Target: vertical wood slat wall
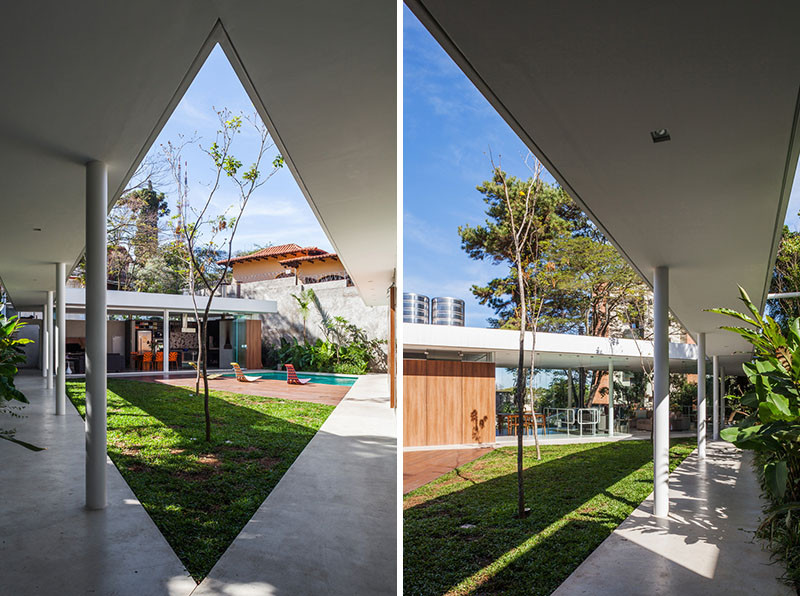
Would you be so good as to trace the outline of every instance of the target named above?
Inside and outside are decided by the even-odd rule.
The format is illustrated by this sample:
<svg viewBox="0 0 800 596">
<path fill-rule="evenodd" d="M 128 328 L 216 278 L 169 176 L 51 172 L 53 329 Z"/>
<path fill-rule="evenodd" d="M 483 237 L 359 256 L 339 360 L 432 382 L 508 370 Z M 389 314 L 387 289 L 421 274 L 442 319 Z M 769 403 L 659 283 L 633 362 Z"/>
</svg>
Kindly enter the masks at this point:
<svg viewBox="0 0 800 596">
<path fill-rule="evenodd" d="M 403 359 L 403 433 L 405 446 L 452 445 L 495 442 L 495 363 Z"/>
<path fill-rule="evenodd" d="M 245 367 L 249 369 L 258 369 L 262 368 L 261 350 L 261 319 L 249 319 L 245 321 L 246 325 L 246 342 L 247 346 Z"/>
</svg>

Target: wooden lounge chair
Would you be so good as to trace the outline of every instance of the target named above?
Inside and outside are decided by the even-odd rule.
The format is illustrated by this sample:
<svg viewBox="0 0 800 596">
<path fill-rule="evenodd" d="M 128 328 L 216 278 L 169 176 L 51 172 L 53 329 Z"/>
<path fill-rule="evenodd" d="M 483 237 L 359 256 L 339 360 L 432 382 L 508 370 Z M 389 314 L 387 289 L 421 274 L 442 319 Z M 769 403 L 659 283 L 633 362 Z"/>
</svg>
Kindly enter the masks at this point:
<svg viewBox="0 0 800 596">
<path fill-rule="evenodd" d="M 255 382 L 261 380 L 261 378 L 257 376 L 249 376 L 244 374 L 240 367 L 238 363 L 232 362 L 231 365 L 235 371 L 237 381 L 242 382 Z"/>
<path fill-rule="evenodd" d="M 207 376 L 208 380 L 212 380 L 224 377 L 222 373 L 214 373 Z M 198 368 L 196 363 L 191 361 L 187 361 L 189 365 L 196 370 Z"/>
<path fill-rule="evenodd" d="M 287 383 L 290 384 L 304 385 L 310 382 L 311 378 L 298 378 L 295 370 L 292 364 L 284 364 L 287 371 Z"/>
</svg>

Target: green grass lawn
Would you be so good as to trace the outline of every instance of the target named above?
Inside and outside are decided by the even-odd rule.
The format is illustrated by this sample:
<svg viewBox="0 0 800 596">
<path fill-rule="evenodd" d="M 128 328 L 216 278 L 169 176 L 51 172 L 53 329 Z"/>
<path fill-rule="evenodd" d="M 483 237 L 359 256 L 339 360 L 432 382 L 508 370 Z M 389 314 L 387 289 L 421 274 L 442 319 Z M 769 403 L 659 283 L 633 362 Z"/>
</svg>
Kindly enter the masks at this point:
<svg viewBox="0 0 800 596">
<path fill-rule="evenodd" d="M 327 405 L 211 391 L 210 402 L 212 421 L 212 443 L 204 442 L 203 400 L 186 388 L 127 380 L 108 379 L 108 453 L 142 504 L 195 580 L 199 581 L 206 575 L 317 431 L 334 408 Z M 83 417 L 85 413 L 85 383 L 68 382 L 67 393 Z"/>
<path fill-rule="evenodd" d="M 626 441 L 617 443 L 542 446 L 542 461 L 536 461 L 534 447 L 525 448 L 525 480 L 526 502 L 533 512 L 523 521 L 513 519 L 517 501 L 516 448 L 498 449 L 406 495 L 404 502 L 404 595 L 411 596 L 479 594 L 483 595 L 550 594 L 652 491 L 652 443 L 648 441 Z M 695 447 L 694 442 L 676 441 L 672 443 L 670 469 L 674 469 Z"/>
</svg>

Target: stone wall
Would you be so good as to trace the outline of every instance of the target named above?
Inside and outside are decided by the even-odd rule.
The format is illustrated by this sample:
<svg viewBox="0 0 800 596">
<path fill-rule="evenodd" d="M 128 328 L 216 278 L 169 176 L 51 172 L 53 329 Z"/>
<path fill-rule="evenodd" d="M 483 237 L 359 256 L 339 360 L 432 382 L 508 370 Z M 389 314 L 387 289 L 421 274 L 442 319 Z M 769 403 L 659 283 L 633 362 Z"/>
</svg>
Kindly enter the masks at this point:
<svg viewBox="0 0 800 596">
<path fill-rule="evenodd" d="M 279 342 L 281 337 L 295 337 L 301 341 L 303 336 L 303 322 L 298 305 L 292 294 L 297 294 L 305 288 L 313 288 L 318 301 L 311 307 L 306 326 L 306 333 L 310 342 L 325 336 L 322 330 L 323 317 L 341 316 L 365 330 L 370 338 L 388 339 L 388 306 L 379 306 L 371 307 L 364 304 L 356 287 L 350 286 L 343 280 L 296 286 L 294 278 L 286 278 L 240 284 L 242 298 L 273 300 L 277 301 L 277 313 L 260 315 L 262 322 L 262 337 L 265 345 L 271 345 Z"/>
</svg>

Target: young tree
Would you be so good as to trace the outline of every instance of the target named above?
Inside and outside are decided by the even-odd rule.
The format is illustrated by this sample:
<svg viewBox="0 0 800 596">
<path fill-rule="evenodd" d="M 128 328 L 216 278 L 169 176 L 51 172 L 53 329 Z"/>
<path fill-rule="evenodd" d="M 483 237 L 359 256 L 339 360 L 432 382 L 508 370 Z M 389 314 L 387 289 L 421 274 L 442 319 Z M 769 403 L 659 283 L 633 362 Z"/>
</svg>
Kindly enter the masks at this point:
<svg viewBox="0 0 800 596">
<path fill-rule="evenodd" d="M 307 343 L 306 336 L 306 330 L 307 320 L 310 314 L 310 308 L 316 298 L 313 288 L 309 288 L 300 291 L 299 294 L 292 294 L 292 296 L 297 302 L 303 322 L 303 338 L 304 344 Z"/>
<path fill-rule="evenodd" d="M 504 280 L 493 280 L 485 289 L 473 285 L 473 291 L 483 303 L 490 303 L 502 309 L 505 320 L 502 326 L 519 329 L 519 353 L 515 397 L 519 421 L 517 436 L 518 516 L 523 518 L 526 514 L 523 475 L 523 446 L 525 386 L 526 382 L 524 371 L 526 326 L 530 321 L 534 326 L 541 312 L 541 295 L 528 296 L 528 288 L 536 290 L 533 280 L 539 277 L 541 270 L 540 249 L 543 244 L 566 231 L 570 225 L 559 213 L 559 209 L 570 199 L 558 188 L 544 184 L 541 178 L 542 165 L 536 160 L 532 168 L 532 176 L 525 180 L 510 176 L 490 157 L 493 178 L 477 188 L 485 197 L 488 218 L 483 226 L 463 226 L 459 228 L 463 249 L 474 259 L 488 259 L 497 264 L 505 263 L 510 266 L 509 276 Z M 531 368 L 535 367 L 531 353 Z M 532 329 L 535 344 L 535 325 Z"/>
<path fill-rule="evenodd" d="M 198 352 L 196 391 L 199 395 L 199 383 L 202 378 L 204 392 L 205 440 L 211 441 L 208 375 L 208 319 L 214 295 L 227 277 L 233 249 L 233 241 L 244 211 L 253 193 L 275 174 L 284 164 L 281 154 L 275 156 L 267 173 L 262 171 L 262 161 L 274 146 L 267 128 L 256 114 L 248 119 L 224 109 L 217 112 L 220 125 L 215 141 L 207 148 L 202 148 L 212 161 L 212 182 L 201 199 L 195 200 L 188 183 L 188 165 L 183 158 L 183 150 L 195 140 L 182 138 L 175 144 L 168 142 L 162 149 L 175 183 L 177 203 L 174 232 L 184 260 L 186 281 L 192 299 L 195 318 L 197 322 Z M 245 123 L 252 127 L 258 139 L 251 166 L 245 169 L 242 161 L 233 154 L 233 146 Z M 236 190 L 237 203 L 228 209 L 236 214 L 230 218 L 226 212 L 219 214 L 212 213 L 212 203 L 220 188 L 227 182 Z M 199 306 L 196 290 L 198 286 L 206 293 L 204 305 Z"/>
</svg>

